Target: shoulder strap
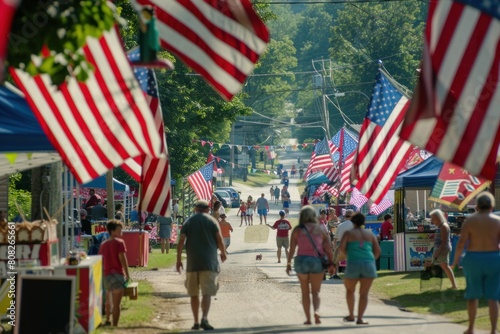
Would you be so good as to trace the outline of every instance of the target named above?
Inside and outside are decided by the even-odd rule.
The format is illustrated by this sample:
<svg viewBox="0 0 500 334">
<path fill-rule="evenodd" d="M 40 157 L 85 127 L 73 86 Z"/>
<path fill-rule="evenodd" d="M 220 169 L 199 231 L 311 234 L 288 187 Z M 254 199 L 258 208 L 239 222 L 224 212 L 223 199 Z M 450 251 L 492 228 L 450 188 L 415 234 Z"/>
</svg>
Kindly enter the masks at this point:
<svg viewBox="0 0 500 334">
<path fill-rule="evenodd" d="M 313 240 L 312 239 L 312 238 L 306 226 L 304 224 L 302 228 L 305 229 L 307 235 L 316 253 L 318 257 L 322 257 L 321 256 Z"/>
</svg>

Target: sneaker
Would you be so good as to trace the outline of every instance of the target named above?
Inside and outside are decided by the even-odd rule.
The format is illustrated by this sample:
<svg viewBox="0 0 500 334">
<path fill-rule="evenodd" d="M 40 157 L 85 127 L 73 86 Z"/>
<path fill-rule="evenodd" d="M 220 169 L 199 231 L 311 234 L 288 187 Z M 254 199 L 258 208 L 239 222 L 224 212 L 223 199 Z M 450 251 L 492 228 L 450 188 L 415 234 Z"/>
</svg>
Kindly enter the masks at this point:
<svg viewBox="0 0 500 334">
<path fill-rule="evenodd" d="M 331 279 L 341 279 L 341 277 L 336 274 L 337 275 L 332 276 Z"/>
<path fill-rule="evenodd" d="M 200 324 L 196 323 L 192 326 L 191 330 L 192 328 L 192 330 L 196 330 L 200 329 Z"/>
<path fill-rule="evenodd" d="M 202 329 L 207 330 L 214 330 L 214 326 L 213 328 L 208 322 L 208 320 L 204 319 L 202 319 L 200 326 Z"/>
</svg>

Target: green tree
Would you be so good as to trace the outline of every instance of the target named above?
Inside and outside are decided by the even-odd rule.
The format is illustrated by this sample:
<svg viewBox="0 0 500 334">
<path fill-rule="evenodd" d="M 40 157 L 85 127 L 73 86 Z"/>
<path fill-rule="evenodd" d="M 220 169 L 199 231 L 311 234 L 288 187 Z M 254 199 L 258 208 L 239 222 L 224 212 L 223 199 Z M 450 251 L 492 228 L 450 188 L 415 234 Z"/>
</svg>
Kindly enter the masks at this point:
<svg viewBox="0 0 500 334">
<path fill-rule="evenodd" d="M 22 213 L 28 221 L 30 219 L 32 199 L 31 192 L 25 190 L 17 189 L 16 184 L 20 181 L 22 177 L 21 173 L 14 173 L 9 178 L 9 186 L 8 217 L 8 221 L 13 221 L 16 216 L 20 213 Z"/>
</svg>

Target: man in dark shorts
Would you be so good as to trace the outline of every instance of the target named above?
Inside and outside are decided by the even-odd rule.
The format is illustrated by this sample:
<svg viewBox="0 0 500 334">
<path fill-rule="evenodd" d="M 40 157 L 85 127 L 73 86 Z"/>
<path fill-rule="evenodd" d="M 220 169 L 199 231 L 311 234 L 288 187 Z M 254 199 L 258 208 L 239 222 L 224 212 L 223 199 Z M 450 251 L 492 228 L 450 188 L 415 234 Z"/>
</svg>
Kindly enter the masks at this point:
<svg viewBox="0 0 500 334">
<path fill-rule="evenodd" d="M 260 224 L 262 224 L 262 217 L 264 217 L 264 223 L 267 224 L 267 214 L 269 210 L 269 205 L 264 193 L 262 193 L 260 198 L 257 199 L 256 204 L 257 211 L 259 215 L 260 220 Z"/>
<path fill-rule="evenodd" d="M 218 276 L 220 269 L 219 263 L 217 257 L 217 249 L 219 249 L 222 263 L 226 260 L 226 254 L 224 245 L 218 222 L 215 218 L 209 215 L 210 210 L 208 201 L 200 200 L 195 203 L 195 214 L 188 219 L 183 225 L 180 234 L 177 250 L 177 258 L 176 269 L 180 274 L 183 267 L 181 259 L 182 252 L 185 242 L 187 259 L 186 268 L 186 280 L 185 284 L 187 291 L 191 298 L 191 307 L 195 322 L 192 328 L 194 330 L 201 328 L 205 330 L 212 330 L 214 329 L 208 322 L 207 318 L 210 307 L 211 297 L 216 295 L 218 288 Z M 201 288 L 202 299 L 201 303 L 202 315 L 201 323 L 199 323 L 199 309 L 200 305 L 199 296 Z"/>
<path fill-rule="evenodd" d="M 465 334 L 470 334 L 474 332 L 474 325 L 479 299 L 485 297 L 488 301 L 491 326 L 491 333 L 496 333 L 499 312 L 500 290 L 500 253 L 499 249 L 500 241 L 500 217 L 490 214 L 495 206 L 495 200 L 492 194 L 488 192 L 483 192 L 476 197 L 476 208 L 477 212 L 468 217 L 462 226 L 460 237 L 456 247 L 454 261 L 451 267 L 452 271 L 458 264 L 466 245 L 466 253 L 462 261 L 462 264 L 466 281 L 465 299 L 467 300 L 467 306 L 469 318 L 469 326 Z"/>
</svg>

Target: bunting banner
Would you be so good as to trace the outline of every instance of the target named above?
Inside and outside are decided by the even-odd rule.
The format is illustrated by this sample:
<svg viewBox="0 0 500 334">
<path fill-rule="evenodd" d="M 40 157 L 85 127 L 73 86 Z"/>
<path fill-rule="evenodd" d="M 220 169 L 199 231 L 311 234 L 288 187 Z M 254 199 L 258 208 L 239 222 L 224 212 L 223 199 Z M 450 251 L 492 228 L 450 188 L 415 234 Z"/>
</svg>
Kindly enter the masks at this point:
<svg viewBox="0 0 500 334">
<path fill-rule="evenodd" d="M 462 168 L 449 162 L 444 162 L 443 166 L 439 174 L 435 184 L 431 192 L 429 199 L 442 204 L 462 210 L 478 193 L 482 191 L 490 185 L 491 181 L 486 180 L 485 178 L 473 176 L 469 172 Z"/>
</svg>

